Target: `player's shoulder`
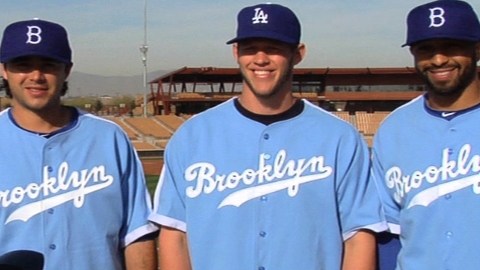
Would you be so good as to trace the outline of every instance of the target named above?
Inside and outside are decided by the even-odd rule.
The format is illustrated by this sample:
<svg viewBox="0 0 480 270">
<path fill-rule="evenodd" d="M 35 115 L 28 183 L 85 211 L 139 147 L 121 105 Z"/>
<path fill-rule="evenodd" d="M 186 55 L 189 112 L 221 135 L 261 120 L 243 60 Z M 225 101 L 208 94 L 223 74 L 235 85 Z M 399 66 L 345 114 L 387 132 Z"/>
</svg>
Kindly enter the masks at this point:
<svg viewBox="0 0 480 270">
<path fill-rule="evenodd" d="M 8 118 L 8 111 L 12 108 L 7 108 L 5 109 L 0 111 L 0 119 Z"/>
<path fill-rule="evenodd" d="M 330 131 L 339 130 L 342 132 L 349 131 L 354 132 L 358 132 L 355 128 L 350 122 L 343 119 L 333 113 L 335 112 L 328 111 L 306 100 L 303 100 L 305 106 L 304 113 L 301 115 L 306 116 L 306 121 L 310 122 L 314 125 L 322 127 L 327 127 L 328 125 Z M 333 130 L 332 127 L 336 127 Z"/>
<path fill-rule="evenodd" d="M 234 97 L 213 107 L 194 115 L 184 122 L 176 132 L 186 129 L 195 128 L 200 128 L 213 122 L 218 123 L 224 119 L 232 119 L 233 114 L 237 111 L 233 110 L 234 106 Z"/>
<path fill-rule="evenodd" d="M 380 128 L 384 128 L 390 126 L 397 126 L 403 122 L 407 119 L 411 119 L 419 116 L 424 109 L 425 98 L 424 94 L 417 97 L 392 111 L 389 115 L 385 117 L 380 126 Z"/>
<path fill-rule="evenodd" d="M 78 125 L 83 126 L 83 125 L 88 126 L 89 129 L 94 128 L 98 129 L 98 131 L 103 132 L 124 132 L 122 128 L 115 122 L 111 120 L 106 117 L 101 117 L 82 110 L 77 108 L 78 114 Z"/>
</svg>

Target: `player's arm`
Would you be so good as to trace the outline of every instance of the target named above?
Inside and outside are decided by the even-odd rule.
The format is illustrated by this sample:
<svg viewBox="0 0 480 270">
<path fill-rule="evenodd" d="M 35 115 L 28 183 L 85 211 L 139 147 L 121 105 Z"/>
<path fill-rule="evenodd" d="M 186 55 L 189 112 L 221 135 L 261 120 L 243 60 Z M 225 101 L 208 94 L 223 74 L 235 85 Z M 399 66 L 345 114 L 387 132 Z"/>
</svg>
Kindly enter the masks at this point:
<svg viewBox="0 0 480 270">
<path fill-rule="evenodd" d="M 344 250 L 343 265 L 342 270 L 374 270 L 376 266 L 376 243 L 374 234 L 372 232 L 365 230 L 359 230 L 355 235 L 348 239 L 344 243 Z"/>
<path fill-rule="evenodd" d="M 152 237 L 151 239 L 139 241 L 133 243 L 129 245 L 125 248 L 125 262 L 127 270 L 157 270 L 158 266 L 156 252 L 156 245 L 155 241 Z"/>
<path fill-rule="evenodd" d="M 160 231 L 159 238 L 159 248 L 158 252 L 160 269 L 165 270 L 190 270 L 192 269 L 189 255 L 187 237 L 185 232 L 172 228 L 162 226 Z"/>
</svg>

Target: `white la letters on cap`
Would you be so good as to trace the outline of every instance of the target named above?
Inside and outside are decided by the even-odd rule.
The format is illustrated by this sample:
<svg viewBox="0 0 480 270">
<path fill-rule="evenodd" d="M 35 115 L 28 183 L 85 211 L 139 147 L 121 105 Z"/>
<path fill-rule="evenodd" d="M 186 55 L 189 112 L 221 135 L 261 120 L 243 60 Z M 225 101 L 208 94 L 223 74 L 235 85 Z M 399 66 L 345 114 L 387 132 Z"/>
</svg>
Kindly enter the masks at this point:
<svg viewBox="0 0 480 270">
<path fill-rule="evenodd" d="M 255 10 L 255 14 L 253 18 L 252 17 L 253 24 L 262 23 L 268 23 L 267 18 L 268 20 L 268 14 L 265 14 L 263 10 L 260 8 L 256 8 Z"/>
</svg>

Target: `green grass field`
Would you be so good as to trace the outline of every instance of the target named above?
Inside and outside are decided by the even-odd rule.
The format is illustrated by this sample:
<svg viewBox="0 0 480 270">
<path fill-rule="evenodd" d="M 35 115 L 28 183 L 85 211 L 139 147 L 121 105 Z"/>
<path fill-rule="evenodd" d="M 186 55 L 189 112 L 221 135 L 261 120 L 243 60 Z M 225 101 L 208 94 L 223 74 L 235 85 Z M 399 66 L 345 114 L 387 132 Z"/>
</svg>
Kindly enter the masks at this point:
<svg viewBox="0 0 480 270">
<path fill-rule="evenodd" d="M 149 190 L 152 197 L 153 198 L 154 193 L 158 180 L 159 176 L 157 175 L 146 175 L 146 179 L 148 190 Z"/>
</svg>

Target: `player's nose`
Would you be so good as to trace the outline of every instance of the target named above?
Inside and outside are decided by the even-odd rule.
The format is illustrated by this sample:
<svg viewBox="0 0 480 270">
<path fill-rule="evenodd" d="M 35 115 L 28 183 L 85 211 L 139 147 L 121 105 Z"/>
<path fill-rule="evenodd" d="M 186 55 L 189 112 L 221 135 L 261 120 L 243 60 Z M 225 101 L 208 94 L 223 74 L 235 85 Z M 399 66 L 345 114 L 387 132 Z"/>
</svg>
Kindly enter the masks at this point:
<svg viewBox="0 0 480 270">
<path fill-rule="evenodd" d="M 36 81 L 36 82 L 45 80 L 45 75 L 40 68 L 33 68 L 30 73 L 29 76 L 29 77 L 31 81 Z"/>
<path fill-rule="evenodd" d="M 255 64 L 260 65 L 264 65 L 269 63 L 269 61 L 270 61 L 267 53 L 261 50 L 260 50 L 255 53 L 254 60 Z"/>
<path fill-rule="evenodd" d="M 433 65 L 437 66 L 441 66 L 445 64 L 449 61 L 449 57 L 445 54 L 441 52 L 437 52 L 433 54 L 430 60 Z"/>
</svg>

